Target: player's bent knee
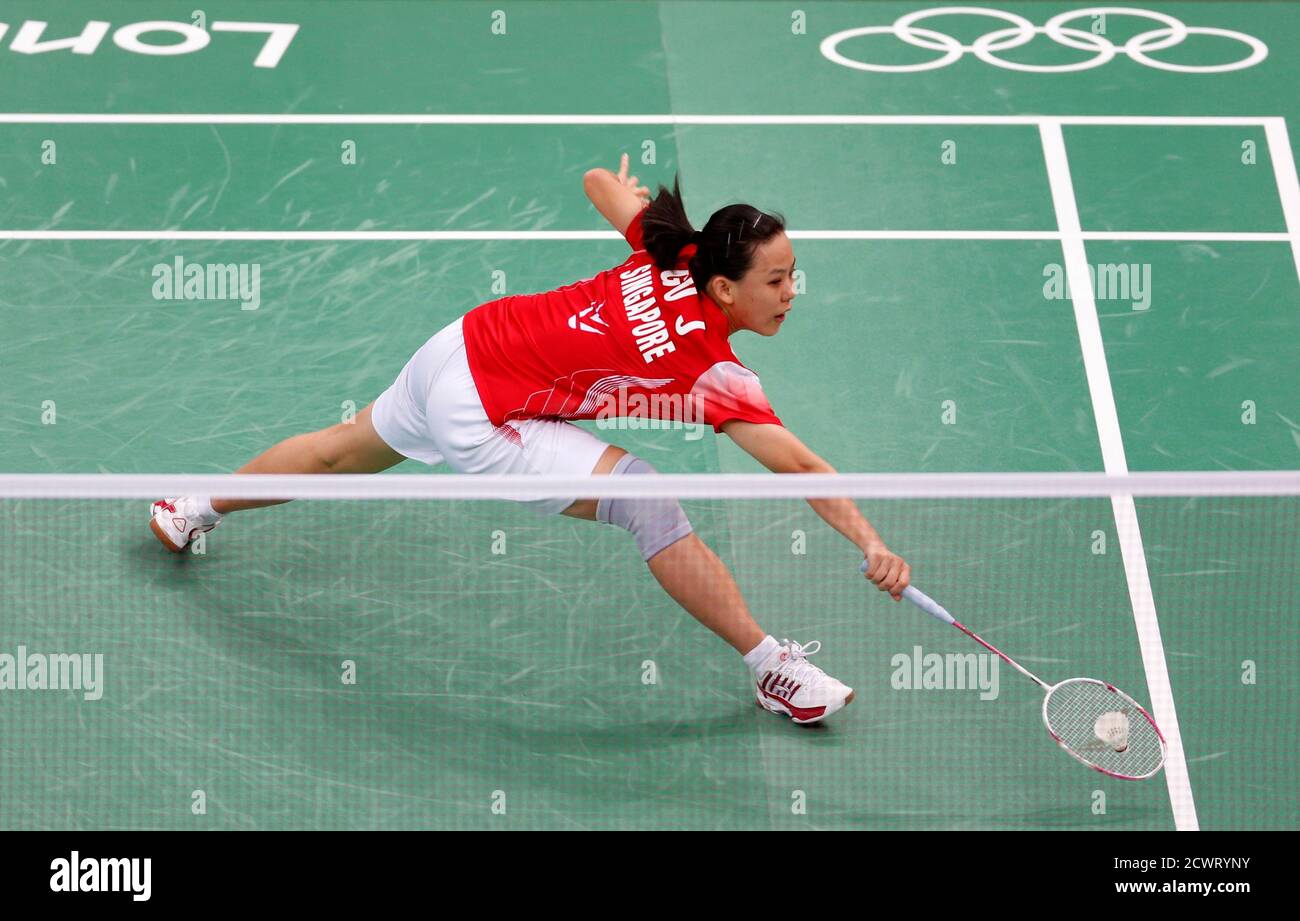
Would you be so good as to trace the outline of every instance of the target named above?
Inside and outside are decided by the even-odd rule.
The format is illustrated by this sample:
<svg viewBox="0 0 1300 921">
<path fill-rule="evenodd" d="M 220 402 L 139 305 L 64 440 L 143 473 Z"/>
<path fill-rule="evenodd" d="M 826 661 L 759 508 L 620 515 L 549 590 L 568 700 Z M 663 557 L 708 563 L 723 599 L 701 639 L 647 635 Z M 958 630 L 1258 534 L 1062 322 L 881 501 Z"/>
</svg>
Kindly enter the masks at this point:
<svg viewBox="0 0 1300 921">
<path fill-rule="evenodd" d="M 596 520 L 624 528 L 633 534 L 644 561 L 648 561 L 664 549 L 691 534 L 693 529 L 678 501 L 673 498 L 638 499 L 630 498 L 607 497 L 598 500 Z M 622 456 L 609 475 L 640 474 L 656 474 L 653 466 L 629 452 Z"/>
</svg>

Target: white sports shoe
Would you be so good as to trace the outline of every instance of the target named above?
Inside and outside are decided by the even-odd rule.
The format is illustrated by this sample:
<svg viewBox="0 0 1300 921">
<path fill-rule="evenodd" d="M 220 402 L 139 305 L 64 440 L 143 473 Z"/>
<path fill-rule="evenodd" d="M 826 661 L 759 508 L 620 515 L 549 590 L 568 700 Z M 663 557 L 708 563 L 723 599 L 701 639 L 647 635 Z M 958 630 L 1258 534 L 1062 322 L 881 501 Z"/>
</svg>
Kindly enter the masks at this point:
<svg viewBox="0 0 1300 921">
<path fill-rule="evenodd" d="M 781 645 L 755 672 L 757 704 L 770 712 L 790 716 L 795 723 L 806 724 L 820 721 L 841 709 L 854 699 L 854 691 L 809 662 L 806 657 L 820 651 L 821 645 L 818 640 L 804 645 L 786 639 L 781 641 Z"/>
<path fill-rule="evenodd" d="M 193 497 L 181 497 L 158 500 L 152 504 L 150 526 L 156 537 L 171 551 L 180 553 L 202 532 L 209 532 L 219 524 L 221 516 L 212 517 L 201 514 Z"/>
</svg>

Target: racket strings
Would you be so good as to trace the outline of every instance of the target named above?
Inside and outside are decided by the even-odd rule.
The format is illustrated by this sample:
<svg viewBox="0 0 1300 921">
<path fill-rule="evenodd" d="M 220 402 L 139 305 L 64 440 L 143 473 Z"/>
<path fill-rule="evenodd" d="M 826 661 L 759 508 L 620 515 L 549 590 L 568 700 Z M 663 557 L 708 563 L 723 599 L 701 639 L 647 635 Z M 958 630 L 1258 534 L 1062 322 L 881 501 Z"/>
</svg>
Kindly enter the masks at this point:
<svg viewBox="0 0 1300 921">
<path fill-rule="evenodd" d="M 1049 693 L 1044 705 L 1044 718 L 1049 729 L 1061 745 L 1085 762 L 1106 772 L 1132 778 L 1149 776 L 1159 769 L 1164 760 L 1165 746 L 1155 727 L 1139 706 L 1122 692 L 1094 679 L 1071 679 L 1054 687 Z M 1127 722 L 1127 746 L 1121 751 L 1098 735 L 1099 719 L 1115 720 L 1114 714 L 1120 714 Z"/>
</svg>

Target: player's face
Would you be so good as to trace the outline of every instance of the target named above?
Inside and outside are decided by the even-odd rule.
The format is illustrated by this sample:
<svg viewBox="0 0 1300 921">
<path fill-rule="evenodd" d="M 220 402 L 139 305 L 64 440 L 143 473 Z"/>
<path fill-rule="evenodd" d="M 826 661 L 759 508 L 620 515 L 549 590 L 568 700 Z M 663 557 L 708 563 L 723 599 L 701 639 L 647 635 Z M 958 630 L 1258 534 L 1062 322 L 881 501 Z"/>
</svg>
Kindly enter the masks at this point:
<svg viewBox="0 0 1300 921">
<path fill-rule="evenodd" d="M 755 249 L 753 264 L 749 271 L 737 282 L 719 278 L 718 302 L 728 314 L 733 330 L 747 329 L 766 336 L 776 335 L 784 321 L 794 298 L 793 276 L 795 265 L 795 258 L 789 238 L 781 232 Z"/>
</svg>

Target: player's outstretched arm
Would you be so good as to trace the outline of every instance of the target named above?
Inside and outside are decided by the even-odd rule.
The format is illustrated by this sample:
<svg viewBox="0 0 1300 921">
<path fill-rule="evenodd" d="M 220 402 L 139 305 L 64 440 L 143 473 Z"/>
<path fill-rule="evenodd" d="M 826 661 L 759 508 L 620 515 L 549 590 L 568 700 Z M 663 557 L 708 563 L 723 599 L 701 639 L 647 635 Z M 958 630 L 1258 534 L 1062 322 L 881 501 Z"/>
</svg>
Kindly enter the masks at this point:
<svg viewBox="0 0 1300 921">
<path fill-rule="evenodd" d="M 902 558 L 890 551 L 880 536 L 850 499 L 808 499 L 809 504 L 824 521 L 859 547 L 870 564 L 867 578 L 898 601 L 910 581 L 910 567 Z M 770 470 L 779 473 L 835 473 L 834 468 L 804 445 L 795 435 L 783 426 L 774 424 L 760 424 L 732 420 L 722 425 L 722 430 L 744 450 Z"/>
<path fill-rule="evenodd" d="M 584 191 L 600 213 L 620 233 L 625 233 L 628 226 L 639 211 L 648 205 L 651 193 L 647 187 L 639 186 L 637 177 L 627 175 L 629 159 L 625 152 L 621 158 L 620 169 L 617 174 L 602 168 L 590 169 L 584 176 Z"/>
</svg>

